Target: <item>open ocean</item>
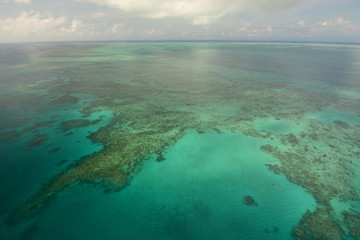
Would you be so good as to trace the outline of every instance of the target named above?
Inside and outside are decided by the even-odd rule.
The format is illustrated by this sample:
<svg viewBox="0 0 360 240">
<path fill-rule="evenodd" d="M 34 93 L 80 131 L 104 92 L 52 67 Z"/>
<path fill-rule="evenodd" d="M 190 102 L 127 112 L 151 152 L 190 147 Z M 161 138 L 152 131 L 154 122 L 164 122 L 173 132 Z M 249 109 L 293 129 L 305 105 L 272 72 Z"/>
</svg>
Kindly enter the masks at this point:
<svg viewBox="0 0 360 240">
<path fill-rule="evenodd" d="M 0 44 L 0 240 L 73 240 L 84 239 L 89 240 L 148 239 L 167 240 L 236 239 L 261 240 L 360 239 L 360 45 L 291 43 L 222 42 L 101 42 L 97 43 L 48 43 Z"/>
</svg>

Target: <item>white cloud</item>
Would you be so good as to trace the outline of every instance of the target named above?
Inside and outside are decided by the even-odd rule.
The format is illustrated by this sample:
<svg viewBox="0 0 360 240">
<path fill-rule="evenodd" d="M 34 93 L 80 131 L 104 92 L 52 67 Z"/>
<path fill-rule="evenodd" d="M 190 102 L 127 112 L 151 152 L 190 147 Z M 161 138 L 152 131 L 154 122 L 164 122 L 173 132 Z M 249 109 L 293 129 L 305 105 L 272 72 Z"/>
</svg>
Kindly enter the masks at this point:
<svg viewBox="0 0 360 240">
<path fill-rule="evenodd" d="M 82 26 L 83 25 L 82 21 L 75 19 L 73 20 L 72 21 L 70 27 L 66 28 L 67 27 L 63 27 L 59 30 L 62 32 L 67 33 L 74 33 L 78 31 Z"/>
<path fill-rule="evenodd" d="M 304 20 L 301 20 L 297 22 L 297 26 L 301 28 L 305 28 L 306 26 L 306 24 Z"/>
<path fill-rule="evenodd" d="M 227 27 L 229 28 L 224 27 L 220 33 L 219 35 L 224 39 L 259 39 L 274 38 L 274 36 L 278 33 L 279 29 L 270 24 L 258 23 L 248 22 L 242 21 L 238 21 L 235 28 L 231 28 L 231 26 Z M 218 29 L 219 27 L 215 28 Z"/>
<path fill-rule="evenodd" d="M 30 12 L 23 12 L 16 17 L 0 19 L 0 42 L 10 42 L 33 41 L 50 41 L 57 40 L 55 41 L 70 40 L 86 40 L 93 39 L 91 40 L 123 39 L 132 35 L 132 29 L 127 27 L 122 23 L 92 22 L 87 22 L 86 20 L 78 19 L 68 19 L 63 16 L 55 17 L 50 13 Z"/>
<path fill-rule="evenodd" d="M 295 24 L 293 24 L 288 27 L 284 26 L 282 30 L 285 34 L 290 35 L 296 37 L 300 39 L 321 39 L 327 41 L 358 41 L 360 38 L 360 21 L 352 21 L 348 19 L 341 17 L 334 17 L 329 19 L 316 22 L 305 23 L 304 19 L 299 21 Z"/>
<path fill-rule="evenodd" d="M 37 35 L 42 35 L 47 34 L 56 27 L 61 25 L 65 23 L 65 18 L 61 17 L 55 18 L 51 16 L 42 16 L 37 12 L 30 14 L 26 12 L 22 12 L 18 17 L 10 18 L 0 19 L 0 39 L 4 41 L 8 40 L 12 40 L 21 39 L 20 41 L 32 36 Z"/>
<path fill-rule="evenodd" d="M 15 2 L 20 3 L 31 3 L 31 0 L 15 0 Z"/>
<path fill-rule="evenodd" d="M 323 21 L 321 21 L 311 26 L 310 31 L 314 34 L 320 34 L 323 36 L 334 36 L 334 35 L 339 39 L 346 39 L 350 37 L 360 39 L 360 21 L 356 22 L 346 19 L 342 17 L 337 17 Z"/>
<path fill-rule="evenodd" d="M 152 18 L 178 17 L 187 19 L 195 25 L 208 24 L 217 20 L 225 15 L 230 14 L 239 13 L 247 11 L 260 11 L 270 13 L 277 13 L 294 6 L 298 4 L 299 0 L 272 0 L 271 2 L 267 0 L 79 0 L 84 1 L 91 2 L 98 5 L 116 9 L 126 12 L 135 14 L 142 17 Z"/>
<path fill-rule="evenodd" d="M 337 17 L 334 19 L 332 19 L 324 21 L 318 23 L 318 25 L 325 27 L 334 27 L 343 26 L 347 26 L 351 25 L 351 21 L 349 20 L 347 20 L 341 17 Z"/>
<path fill-rule="evenodd" d="M 123 24 L 115 24 L 111 27 L 111 31 L 114 35 L 115 34 L 122 32 L 125 28 L 125 25 Z"/>
<path fill-rule="evenodd" d="M 31 0 L 7 0 L 4 2 L 10 2 L 23 3 L 27 3 L 25 4 L 30 3 L 31 3 Z"/>
</svg>

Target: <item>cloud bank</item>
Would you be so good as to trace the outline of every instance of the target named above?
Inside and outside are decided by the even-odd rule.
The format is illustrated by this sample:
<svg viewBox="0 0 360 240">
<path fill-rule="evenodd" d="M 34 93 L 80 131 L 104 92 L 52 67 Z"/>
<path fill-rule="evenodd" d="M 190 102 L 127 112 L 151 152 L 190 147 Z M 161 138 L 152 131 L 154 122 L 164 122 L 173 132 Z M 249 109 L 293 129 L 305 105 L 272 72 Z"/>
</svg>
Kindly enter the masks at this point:
<svg viewBox="0 0 360 240">
<path fill-rule="evenodd" d="M 68 18 L 64 16 L 54 17 L 51 12 L 42 13 L 38 12 L 23 12 L 18 15 L 19 16 L 0 19 L 0 42 L 48 41 L 79 40 L 87 40 L 91 39 L 100 40 L 107 40 L 117 36 L 118 37 L 123 37 L 131 34 L 131 29 L 127 28 L 125 24 L 119 23 L 93 23 L 85 22 L 81 20 L 73 18 Z"/>
<path fill-rule="evenodd" d="M 315 1 L 307 0 L 167 0 L 66 0 L 62 1 L 24 0 L 0 0 L 0 42 L 49 41 L 118 40 L 264 40 L 319 41 L 348 41 L 359 42 L 360 36 L 360 6 L 356 0 L 319 0 Z"/>
<path fill-rule="evenodd" d="M 124 12 L 136 14 L 141 17 L 150 18 L 163 18 L 167 17 L 184 18 L 190 20 L 194 25 L 208 24 L 217 20 L 226 15 L 250 11 L 260 11 L 272 14 L 277 13 L 290 8 L 298 4 L 300 0 L 272 0 L 271 2 L 266 0 L 81 0 L 93 3 L 100 6 L 117 9 Z"/>
<path fill-rule="evenodd" d="M 8 18 L 0 19 L 0 36 L 2 40 L 13 40 L 14 38 L 23 39 L 29 38 L 35 35 L 42 35 L 51 34 L 55 27 L 65 24 L 65 18 L 61 17 L 55 18 L 51 16 L 41 16 L 39 12 L 32 13 L 22 12 L 19 16 L 12 18 Z"/>
<path fill-rule="evenodd" d="M 31 3 L 31 0 L 5 0 L 5 2 L 9 2 L 22 3 Z"/>
</svg>

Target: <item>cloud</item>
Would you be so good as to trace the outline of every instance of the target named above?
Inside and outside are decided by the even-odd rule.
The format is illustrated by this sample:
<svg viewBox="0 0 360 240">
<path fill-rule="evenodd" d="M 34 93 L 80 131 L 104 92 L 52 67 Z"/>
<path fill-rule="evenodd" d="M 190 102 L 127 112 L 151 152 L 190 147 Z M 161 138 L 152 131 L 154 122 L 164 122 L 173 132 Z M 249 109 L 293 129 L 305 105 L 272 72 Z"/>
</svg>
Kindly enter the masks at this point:
<svg viewBox="0 0 360 240">
<path fill-rule="evenodd" d="M 332 27 L 347 26 L 351 25 L 351 21 L 349 20 L 347 20 L 341 17 L 336 17 L 336 18 L 324 21 L 318 23 L 319 26 L 328 27 Z"/>
<path fill-rule="evenodd" d="M 101 22 L 91 22 L 81 19 L 69 19 L 63 16 L 55 17 L 49 12 L 45 13 L 35 12 L 23 12 L 18 15 L 19 16 L 0 19 L 0 42 L 10 42 L 33 41 L 50 41 L 57 40 L 55 41 L 70 40 L 98 40 L 119 39 L 123 39 L 132 35 L 132 29 L 128 27 L 123 23 L 119 22 L 115 23 Z"/>
<path fill-rule="evenodd" d="M 61 17 L 55 18 L 51 16 L 41 16 L 39 12 L 32 13 L 22 12 L 18 17 L 10 18 L 0 19 L 0 36 L 1 40 L 5 40 L 24 39 L 31 36 L 38 35 L 42 35 L 47 34 L 56 27 L 61 25 L 65 23 L 65 18 Z"/>
<path fill-rule="evenodd" d="M 60 28 L 60 31 L 66 33 L 74 33 L 78 31 L 82 26 L 83 24 L 81 20 L 73 19 L 75 20 L 72 20 L 70 27 L 67 28 L 65 27 Z"/>
<path fill-rule="evenodd" d="M 30 3 L 31 3 L 31 0 L 8 0 L 4 2 L 10 2 L 23 3 L 27 3 L 25 4 Z"/>
<path fill-rule="evenodd" d="M 282 32 L 291 36 L 295 36 L 299 39 L 321 39 L 327 41 L 358 41 L 360 34 L 360 21 L 353 21 L 339 16 L 316 22 L 307 22 L 306 24 L 304 20 L 300 20 L 295 24 L 290 25 L 290 28 L 285 26 L 283 27 Z"/>
<path fill-rule="evenodd" d="M 297 22 L 297 26 L 301 28 L 305 28 L 306 26 L 306 24 L 304 20 L 301 20 Z"/>
<path fill-rule="evenodd" d="M 354 22 L 350 20 L 346 19 L 342 17 L 334 17 L 334 18 L 318 22 L 311 27 L 310 30 L 313 34 L 320 34 L 323 36 L 331 36 L 335 35 L 339 39 L 346 39 L 350 37 L 359 39 L 360 35 L 360 21 Z"/>
<path fill-rule="evenodd" d="M 31 3 L 31 0 L 14 0 L 15 2 L 20 3 Z"/>
<path fill-rule="evenodd" d="M 95 19 L 103 18 L 107 17 L 107 14 L 104 12 L 96 12 L 92 14 L 91 13 L 91 17 Z"/>
<path fill-rule="evenodd" d="M 268 37 L 272 38 L 275 32 L 279 29 L 277 29 L 273 26 L 269 24 L 263 24 L 248 22 L 240 21 L 235 24 L 238 25 L 234 28 L 223 29 L 223 30 L 220 34 L 223 38 L 228 39 L 235 39 L 239 38 L 244 39 L 249 39 L 256 38 L 260 39 Z"/>
<path fill-rule="evenodd" d="M 111 28 L 111 32 L 114 34 L 116 34 L 123 31 L 125 28 L 125 24 L 113 24 L 113 26 Z"/>
<path fill-rule="evenodd" d="M 266 0 L 79 0 L 84 1 L 91 2 L 98 5 L 116 9 L 142 17 L 149 18 L 161 18 L 172 17 L 188 19 L 192 24 L 197 25 L 208 24 L 216 21 L 225 15 L 245 12 L 250 11 L 260 11 L 272 14 L 275 14 L 290 8 L 298 4 L 300 0 L 274 0 L 270 1 Z"/>
</svg>

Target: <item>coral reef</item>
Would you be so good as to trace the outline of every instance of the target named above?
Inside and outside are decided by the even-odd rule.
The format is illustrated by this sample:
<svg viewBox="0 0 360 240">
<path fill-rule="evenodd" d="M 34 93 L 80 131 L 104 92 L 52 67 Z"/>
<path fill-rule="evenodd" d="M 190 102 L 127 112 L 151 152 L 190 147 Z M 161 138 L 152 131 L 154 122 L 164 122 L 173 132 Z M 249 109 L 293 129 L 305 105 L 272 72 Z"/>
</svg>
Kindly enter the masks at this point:
<svg viewBox="0 0 360 240">
<path fill-rule="evenodd" d="M 314 239 L 320 239 L 343 240 L 343 231 L 337 222 L 329 215 L 329 211 L 323 209 L 317 208 L 315 212 L 307 212 L 301 221 L 299 226 L 294 228 L 294 232 L 295 239 L 299 240 Z"/>
<path fill-rule="evenodd" d="M 243 198 L 243 203 L 248 206 L 258 206 L 258 203 L 254 200 L 255 199 L 251 196 L 248 195 Z"/>
<path fill-rule="evenodd" d="M 61 148 L 58 147 L 50 149 L 49 153 L 50 152 L 51 153 L 55 153 L 59 151 L 60 149 Z"/>
<path fill-rule="evenodd" d="M 0 132 L 0 141 L 4 141 L 5 142 L 13 140 L 20 137 L 25 134 L 34 130 L 41 128 L 46 127 L 56 122 L 57 121 L 43 121 L 41 122 L 37 122 L 32 124 L 32 125 L 25 127 L 21 130 L 7 130 Z M 28 121 L 29 120 L 24 121 L 20 119 L 19 121 L 17 120 L 13 121 L 18 123 L 20 123 L 18 122 L 24 123 L 25 126 Z M 13 125 L 11 124 L 6 126 L 11 126 L 15 128 L 22 126 L 24 125 Z M 8 127 L 4 129 L 10 129 L 12 128 Z"/>
<path fill-rule="evenodd" d="M 73 120 L 63 121 L 61 123 L 61 127 L 63 131 L 68 131 L 72 129 L 82 127 L 87 126 L 91 124 L 91 121 L 86 119 L 77 119 Z"/>
<path fill-rule="evenodd" d="M 103 120 L 102 119 L 92 120 L 92 121 L 85 119 L 73 119 L 75 120 L 62 121 L 61 123 L 61 127 L 64 132 L 65 130 L 65 132 L 75 128 L 83 127 L 96 124 Z"/>
<path fill-rule="evenodd" d="M 4 141 L 4 142 L 12 140 L 17 138 L 22 135 L 21 134 L 21 133 L 17 131 L 13 130 L 14 131 L 8 131 L 1 133 L 0 134 L 0 141 Z"/>
<path fill-rule="evenodd" d="M 277 173 L 281 172 L 291 181 L 307 189 L 314 197 L 318 204 L 318 209 L 314 212 L 306 214 L 299 226 L 294 229 L 294 234 L 297 239 L 307 239 L 310 237 L 317 239 L 342 239 L 344 231 L 332 214 L 333 210 L 330 203 L 332 198 L 337 197 L 343 200 L 360 200 L 351 182 L 352 177 L 355 177 L 351 167 L 353 159 L 359 158 L 359 137 L 357 133 L 359 126 L 349 126 L 339 132 L 337 127 L 324 123 L 318 121 L 310 120 L 308 126 L 300 135 L 299 141 L 295 145 L 293 140 L 286 135 L 278 136 L 281 140 L 283 145 L 288 146 L 288 150 L 284 151 L 275 146 L 269 145 L 262 146 L 262 150 L 271 154 L 280 160 L 281 165 L 268 165 L 269 169 Z M 353 146 L 343 150 L 341 146 Z"/>
<path fill-rule="evenodd" d="M 227 131 L 239 132 L 246 135 L 265 139 L 268 144 L 262 146 L 261 150 L 273 156 L 278 162 L 265 164 L 274 174 L 282 174 L 290 181 L 302 187 L 312 194 L 318 205 L 314 212 L 308 212 L 295 228 L 293 234 L 296 239 L 322 239 L 331 240 L 342 239 L 346 231 L 341 227 L 344 223 L 349 229 L 351 236 L 358 237 L 358 216 L 346 213 L 342 224 L 334 216 L 330 202 L 335 196 L 344 201 L 349 200 L 359 201 L 359 197 L 351 181 L 356 177 L 351 167 L 360 157 L 360 126 L 347 123 L 339 120 L 328 123 L 309 118 L 305 113 L 318 112 L 330 107 L 356 113 L 360 117 L 359 103 L 357 99 L 340 98 L 331 91 L 311 91 L 293 82 L 257 81 L 269 73 L 236 73 L 236 67 L 226 67 L 198 60 L 197 64 L 209 64 L 214 71 L 204 71 L 176 58 L 176 64 L 156 56 L 150 60 L 146 58 L 126 65 L 109 66 L 105 68 L 90 68 L 83 60 L 74 66 L 66 62 L 48 61 L 47 52 L 32 63 L 32 68 L 57 69 L 68 76 L 66 81 L 59 77 L 54 80 L 33 85 L 19 84 L 17 91 L 30 91 L 29 96 L 17 100 L 17 106 L 29 107 L 27 100 L 31 99 L 31 105 L 44 99 L 33 97 L 32 90 L 46 90 L 49 95 L 64 96 L 52 101 L 51 104 L 76 102 L 71 96 L 78 93 L 94 95 L 94 99 L 82 111 L 84 117 L 99 111 L 110 111 L 115 115 L 111 122 L 89 136 L 92 141 L 100 143 L 104 146 L 102 150 L 89 156 L 84 157 L 56 176 L 9 216 L 6 223 L 11 224 L 30 217 L 46 207 L 62 190 L 75 184 L 100 184 L 109 192 L 119 190 L 125 187 L 139 168 L 144 159 L 153 154 L 157 154 L 159 162 L 163 160 L 162 153 L 188 129 L 196 129 L 200 134 L 209 128 L 218 132 Z M 301 132 L 280 134 L 259 131 L 253 127 L 253 120 L 269 117 L 293 122 L 302 128 Z M 60 122 L 62 129 L 69 135 L 69 130 L 97 123 L 100 119 L 94 120 L 78 119 Z M 246 196 L 243 203 L 253 206 L 257 205 L 252 196 Z M 22 133 L 7 131 L 2 139 L 13 138 Z M 44 139 L 39 138 L 34 140 L 30 145 L 40 144 Z M 4 98 L 8 104 L 14 99 Z M 209 81 L 209 79 L 221 79 L 218 81 Z M 44 125 L 53 123 L 49 120 Z M 159 65 L 163 66 L 159 73 Z M 279 230 L 274 228 L 273 233 Z M 100 82 L 98 76 L 102 76 Z"/>
<path fill-rule="evenodd" d="M 349 229 L 349 235 L 355 239 L 360 239 L 360 213 L 353 213 L 343 212 L 344 221 Z"/>
<path fill-rule="evenodd" d="M 16 119 L 12 121 L 5 123 L 5 125 L 0 129 L 16 128 L 21 127 L 27 124 L 30 120 L 29 118 L 22 118 L 20 119 Z"/>
<path fill-rule="evenodd" d="M 32 147 L 40 145 L 42 143 L 47 140 L 47 137 L 41 136 L 43 137 L 39 137 L 34 139 L 27 143 L 27 145 L 28 147 Z"/>
</svg>

